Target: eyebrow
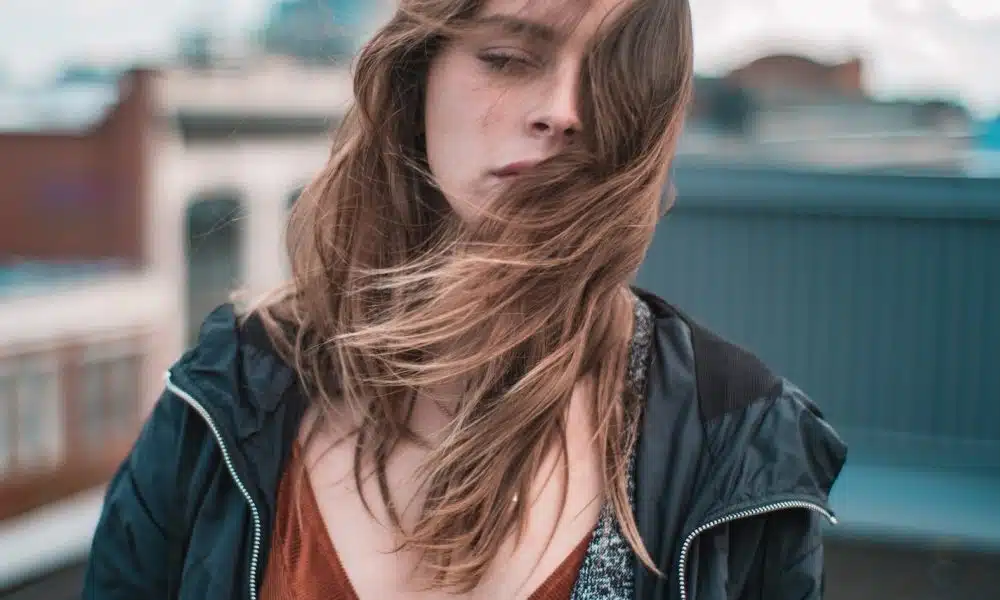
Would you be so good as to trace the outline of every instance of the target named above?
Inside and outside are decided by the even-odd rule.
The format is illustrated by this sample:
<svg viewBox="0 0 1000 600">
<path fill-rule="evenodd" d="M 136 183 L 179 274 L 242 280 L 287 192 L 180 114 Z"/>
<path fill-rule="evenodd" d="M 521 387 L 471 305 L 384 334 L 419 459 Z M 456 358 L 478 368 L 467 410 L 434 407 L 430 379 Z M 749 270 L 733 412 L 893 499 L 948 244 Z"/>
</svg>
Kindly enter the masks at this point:
<svg viewBox="0 0 1000 600">
<path fill-rule="evenodd" d="M 511 15 L 501 14 L 495 14 L 476 18 L 475 22 L 477 26 L 486 27 L 497 27 L 509 34 L 531 38 L 546 42 L 554 42 L 559 36 L 555 28 L 547 24 Z"/>
</svg>

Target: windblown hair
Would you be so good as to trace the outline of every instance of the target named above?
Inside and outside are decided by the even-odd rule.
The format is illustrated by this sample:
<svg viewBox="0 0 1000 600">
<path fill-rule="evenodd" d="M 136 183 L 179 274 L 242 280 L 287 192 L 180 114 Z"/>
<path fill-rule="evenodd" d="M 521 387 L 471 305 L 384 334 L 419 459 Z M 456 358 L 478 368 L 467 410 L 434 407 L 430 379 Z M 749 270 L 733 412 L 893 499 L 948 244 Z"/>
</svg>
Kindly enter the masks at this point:
<svg viewBox="0 0 1000 600">
<path fill-rule="evenodd" d="M 382 500 L 404 547 L 417 552 L 432 586 L 469 591 L 479 583 L 504 540 L 522 531 L 529 502 L 510 503 L 514 493 L 525 499 L 532 479 L 553 447 L 565 449 L 565 417 L 573 386 L 586 377 L 593 385 L 604 488 L 625 534 L 642 561 L 656 570 L 638 535 L 627 492 L 627 469 L 638 431 L 640 399 L 623 385 L 633 316 L 628 286 L 645 254 L 656 225 L 668 204 L 663 191 L 691 92 L 692 46 L 688 0 L 633 0 L 587 51 L 581 78 L 582 132 L 569 149 L 520 177 L 477 223 L 460 224 L 429 177 L 422 124 L 428 67 L 436 54 L 468 25 L 481 8 L 482 0 L 404 0 L 391 20 L 367 43 L 355 61 L 354 103 L 339 128 L 327 167 L 305 190 L 292 210 L 287 237 L 293 280 L 257 309 L 282 353 L 297 368 L 304 388 L 323 419 L 351 418 L 356 425 L 355 478 L 360 490 L 362 468 L 374 467 Z M 421 441 L 410 425 L 411 410 L 420 392 L 457 382 L 464 391 L 440 443 L 431 446 L 421 473 L 427 495 L 414 526 L 404 529 L 386 480 L 386 466 L 399 442 Z"/>
</svg>

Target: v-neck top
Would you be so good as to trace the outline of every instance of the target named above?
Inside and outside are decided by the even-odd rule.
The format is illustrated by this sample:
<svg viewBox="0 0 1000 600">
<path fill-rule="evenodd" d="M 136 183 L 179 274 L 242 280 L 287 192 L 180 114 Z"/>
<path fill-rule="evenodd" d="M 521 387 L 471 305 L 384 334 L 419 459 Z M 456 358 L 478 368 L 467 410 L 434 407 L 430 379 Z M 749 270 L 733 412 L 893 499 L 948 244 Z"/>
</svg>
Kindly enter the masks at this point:
<svg viewBox="0 0 1000 600">
<path fill-rule="evenodd" d="M 359 600 L 324 524 L 313 490 L 305 473 L 301 451 L 295 445 L 279 486 L 271 547 L 260 594 L 260 600 Z M 528 600 L 626 600 L 632 597 L 632 574 L 635 557 L 619 527 L 610 503 L 605 503 L 596 526 L 532 594 Z M 648 306 L 635 297 L 635 324 L 629 352 L 628 383 L 637 394 L 644 393 L 652 319 Z M 631 454 L 628 483 L 629 499 L 634 503 L 634 453 Z"/>
<path fill-rule="evenodd" d="M 272 537 L 272 545 L 261 593 L 261 600 L 360 600 L 339 558 L 333 543 L 323 522 L 313 490 L 303 471 L 304 466 L 300 449 L 295 447 L 290 458 L 289 466 L 282 478 L 277 501 L 276 521 Z M 531 596 L 529 600 L 569 600 L 580 567 L 584 559 L 591 536 L 588 535 Z M 297 497 L 301 505 L 294 504 Z"/>
</svg>

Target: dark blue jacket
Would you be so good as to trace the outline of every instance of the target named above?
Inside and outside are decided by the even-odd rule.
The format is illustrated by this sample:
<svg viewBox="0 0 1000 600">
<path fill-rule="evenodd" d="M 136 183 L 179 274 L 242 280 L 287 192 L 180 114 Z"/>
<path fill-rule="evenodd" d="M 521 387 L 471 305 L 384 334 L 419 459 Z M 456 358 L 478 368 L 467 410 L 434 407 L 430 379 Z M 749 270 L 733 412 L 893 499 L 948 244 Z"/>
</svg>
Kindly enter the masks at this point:
<svg viewBox="0 0 1000 600">
<path fill-rule="evenodd" d="M 823 587 L 823 524 L 834 520 L 827 494 L 845 461 L 846 447 L 802 391 L 775 375 L 750 354 L 713 335 L 658 298 L 636 290 L 654 311 L 655 325 L 648 366 L 647 399 L 636 462 L 636 519 L 645 545 L 666 577 L 660 578 L 636 561 L 635 598 L 642 600 L 800 600 L 821 598 Z M 256 600 L 267 560 L 279 481 L 305 410 L 293 371 L 274 353 L 258 323 L 239 325 L 231 307 L 223 306 L 206 319 L 198 344 L 170 368 L 165 389 L 131 452 L 111 482 L 90 555 L 83 597 L 96 600 Z"/>
</svg>

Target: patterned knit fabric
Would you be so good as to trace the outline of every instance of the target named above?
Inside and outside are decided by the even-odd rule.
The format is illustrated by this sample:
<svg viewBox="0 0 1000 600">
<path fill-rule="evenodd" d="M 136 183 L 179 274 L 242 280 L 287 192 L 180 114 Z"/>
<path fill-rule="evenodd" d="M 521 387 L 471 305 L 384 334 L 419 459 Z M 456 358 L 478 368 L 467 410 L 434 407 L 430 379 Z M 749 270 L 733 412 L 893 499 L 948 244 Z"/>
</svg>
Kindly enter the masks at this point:
<svg viewBox="0 0 1000 600">
<path fill-rule="evenodd" d="M 622 533 L 610 503 L 604 503 L 600 515 L 571 596 L 571 600 L 632 600 L 634 586 L 633 575 L 636 558 L 631 547 Z M 653 325 L 653 317 L 649 308 L 642 300 L 635 297 L 635 321 L 633 337 L 630 345 L 627 377 L 628 383 L 640 398 L 644 397 L 649 354 Z M 632 451 L 629 460 L 629 472 L 627 486 L 630 502 L 634 511 L 634 477 L 635 455 Z"/>
</svg>

